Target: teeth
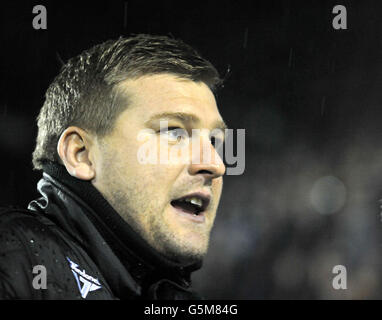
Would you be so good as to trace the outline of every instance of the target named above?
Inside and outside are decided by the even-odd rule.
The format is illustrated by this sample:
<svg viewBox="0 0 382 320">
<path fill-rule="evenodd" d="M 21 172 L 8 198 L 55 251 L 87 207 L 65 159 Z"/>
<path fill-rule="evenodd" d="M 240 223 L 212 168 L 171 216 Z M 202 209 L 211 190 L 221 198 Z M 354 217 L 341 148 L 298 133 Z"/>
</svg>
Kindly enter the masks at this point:
<svg viewBox="0 0 382 320">
<path fill-rule="evenodd" d="M 190 202 L 192 204 L 197 206 L 201 208 L 202 206 L 202 200 L 200 198 L 194 197 L 190 197 L 192 198 L 186 198 L 185 201 Z"/>
</svg>

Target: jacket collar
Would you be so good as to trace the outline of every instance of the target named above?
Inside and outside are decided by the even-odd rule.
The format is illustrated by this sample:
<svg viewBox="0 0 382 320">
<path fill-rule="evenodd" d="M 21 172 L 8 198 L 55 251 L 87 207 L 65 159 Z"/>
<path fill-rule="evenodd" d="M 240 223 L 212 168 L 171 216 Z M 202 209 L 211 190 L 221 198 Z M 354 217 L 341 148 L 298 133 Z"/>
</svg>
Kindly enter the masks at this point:
<svg viewBox="0 0 382 320">
<path fill-rule="evenodd" d="M 148 290 L 148 286 L 155 287 L 155 283 L 163 282 L 163 279 L 168 279 L 172 282 L 187 288 L 190 286 L 190 274 L 201 267 L 202 261 L 189 265 L 182 265 L 166 258 L 154 249 L 130 227 L 90 182 L 77 179 L 68 174 L 64 166 L 48 161 L 43 167 L 43 177 L 38 184 L 38 188 L 44 199 L 34 201 L 29 205 L 32 209 L 37 205 L 54 218 L 64 230 L 72 235 L 91 256 L 93 260 L 98 260 L 97 264 L 107 279 L 113 287 L 117 287 L 117 291 L 129 289 L 129 294 L 141 295 L 143 290 Z"/>
</svg>

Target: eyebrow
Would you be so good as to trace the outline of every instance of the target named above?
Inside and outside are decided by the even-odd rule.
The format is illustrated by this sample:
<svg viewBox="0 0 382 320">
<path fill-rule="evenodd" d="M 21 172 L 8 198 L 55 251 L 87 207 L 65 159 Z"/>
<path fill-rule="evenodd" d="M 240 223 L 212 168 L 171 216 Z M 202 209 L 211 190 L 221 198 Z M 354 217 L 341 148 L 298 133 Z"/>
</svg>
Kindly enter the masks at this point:
<svg viewBox="0 0 382 320">
<path fill-rule="evenodd" d="M 201 122 L 199 118 L 193 114 L 181 112 L 161 112 L 163 113 L 156 114 L 151 117 L 144 123 L 147 125 L 157 120 L 166 119 L 171 120 L 171 119 L 180 121 L 186 123 L 192 123 L 196 124 Z M 224 121 L 222 120 L 216 120 L 213 127 L 215 129 L 219 129 L 223 130 L 228 129 L 228 127 Z"/>
</svg>

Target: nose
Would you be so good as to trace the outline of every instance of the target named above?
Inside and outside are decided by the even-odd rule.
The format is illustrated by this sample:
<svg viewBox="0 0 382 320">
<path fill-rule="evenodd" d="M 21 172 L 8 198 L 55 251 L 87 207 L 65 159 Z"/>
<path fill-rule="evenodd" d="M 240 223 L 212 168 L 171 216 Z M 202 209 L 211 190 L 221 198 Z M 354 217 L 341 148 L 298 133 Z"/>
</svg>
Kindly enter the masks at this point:
<svg viewBox="0 0 382 320">
<path fill-rule="evenodd" d="M 223 176 L 225 172 L 226 168 L 223 161 L 214 147 L 211 143 L 210 138 L 200 138 L 199 148 L 193 148 L 192 153 L 192 160 L 189 166 L 188 170 L 190 175 L 202 175 L 208 179 L 214 179 Z"/>
</svg>

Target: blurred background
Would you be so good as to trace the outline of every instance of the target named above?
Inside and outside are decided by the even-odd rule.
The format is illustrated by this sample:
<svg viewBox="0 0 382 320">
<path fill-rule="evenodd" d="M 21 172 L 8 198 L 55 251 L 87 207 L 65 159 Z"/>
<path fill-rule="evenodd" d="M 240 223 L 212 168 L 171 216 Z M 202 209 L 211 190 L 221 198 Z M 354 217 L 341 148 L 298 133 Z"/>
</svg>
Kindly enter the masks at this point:
<svg viewBox="0 0 382 320">
<path fill-rule="evenodd" d="M 206 299 L 382 299 L 382 244 L 379 200 L 382 196 L 382 108 L 382 3 L 378 1 L 227 1 L 161 1 L 151 2 L 130 0 L 83 3 L 32 1 L 2 3 L 0 11 L 1 48 L 0 53 L 0 143 L 1 165 L 0 205 L 16 204 L 24 206 L 37 195 L 36 184 L 42 174 L 32 170 L 31 157 L 37 131 L 35 120 L 43 103 L 46 89 L 60 69 L 61 62 L 102 41 L 133 33 L 171 34 L 198 49 L 227 78 L 224 89 L 217 96 L 221 113 L 230 127 L 246 129 L 246 167 L 243 175 L 225 177 L 223 196 L 211 240 L 209 253 L 202 269 L 194 274 L 194 285 Z M 347 30 L 336 30 L 332 27 L 333 7 L 339 3 L 347 8 Z M 35 30 L 32 26 L 34 5 L 45 5 L 47 9 L 47 30 Z M 344 265 L 347 271 L 347 290 L 335 290 L 332 285 L 335 265 Z"/>
</svg>

